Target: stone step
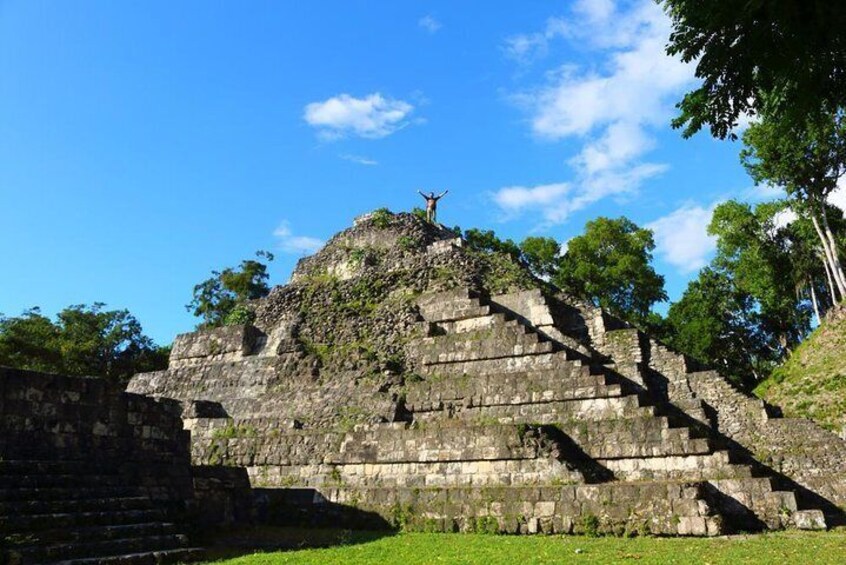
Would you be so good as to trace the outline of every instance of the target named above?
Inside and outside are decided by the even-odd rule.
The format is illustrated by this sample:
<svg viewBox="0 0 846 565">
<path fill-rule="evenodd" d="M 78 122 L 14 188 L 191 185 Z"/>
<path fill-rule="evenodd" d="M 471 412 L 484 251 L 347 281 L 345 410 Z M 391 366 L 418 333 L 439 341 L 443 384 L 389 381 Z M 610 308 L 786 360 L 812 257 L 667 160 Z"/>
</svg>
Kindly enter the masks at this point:
<svg viewBox="0 0 846 565">
<path fill-rule="evenodd" d="M 716 452 L 697 455 L 673 455 L 654 457 L 622 458 L 618 459 L 596 459 L 600 464 L 612 472 L 616 479 L 623 481 L 668 480 L 683 480 L 700 481 L 716 478 L 746 478 L 752 476 L 751 468 L 745 465 L 732 464 L 729 451 L 716 451 Z"/>
<path fill-rule="evenodd" d="M 724 512 L 730 524 L 735 524 L 737 528 L 741 528 L 750 522 L 749 517 L 750 513 L 768 529 L 780 529 L 793 526 L 791 516 L 799 511 L 795 493 L 788 491 L 773 490 L 773 481 L 768 477 L 746 479 L 726 480 L 727 479 L 708 481 L 711 485 L 725 497 L 722 501 Z"/>
<path fill-rule="evenodd" d="M 826 530 L 828 526 L 827 525 L 823 511 L 816 509 L 810 509 L 806 510 L 798 510 L 792 514 L 791 518 L 792 526 L 798 529 L 805 530 Z"/>
<path fill-rule="evenodd" d="M 19 554 L 23 562 L 49 562 L 61 559 L 66 561 L 75 558 L 90 558 L 98 556 L 114 556 L 185 548 L 189 544 L 186 536 L 179 534 L 169 534 L 169 535 L 137 537 L 74 543 L 58 543 L 46 545 L 18 546 L 14 551 Z"/>
<path fill-rule="evenodd" d="M 9 475 L 59 474 L 67 474 L 86 473 L 103 474 L 103 465 L 97 462 L 77 460 L 41 460 L 19 459 L 8 459 L 6 460 L 0 460 L 0 475 L 4 478 Z"/>
<path fill-rule="evenodd" d="M 437 338 L 427 338 L 438 340 L 430 344 L 423 343 L 417 347 L 420 362 L 426 365 L 437 365 L 447 363 L 487 360 L 493 360 L 523 356 L 531 356 L 551 353 L 556 350 L 552 342 L 538 340 L 537 336 L 530 334 L 518 337 L 513 336 L 509 339 L 468 340 L 464 341 L 450 340 L 441 340 Z"/>
<path fill-rule="evenodd" d="M 121 486 L 123 479 L 117 475 L 91 474 L 34 474 L 30 475 L 18 474 L 2 474 L 0 478 L 0 484 L 5 488 L 67 488 L 88 487 Z"/>
<path fill-rule="evenodd" d="M 465 299 L 463 300 L 454 300 L 449 302 L 435 303 L 424 305 L 420 305 L 420 312 L 425 320 L 432 323 L 457 321 L 489 315 L 492 311 L 490 306 L 482 305 L 478 299 Z"/>
<path fill-rule="evenodd" d="M 529 333 L 529 328 L 517 321 L 505 315 L 504 313 L 495 312 L 487 315 L 454 321 L 450 321 L 436 322 L 432 324 L 438 333 L 455 334 L 462 334 L 475 331 L 498 327 L 508 327 L 513 328 L 524 333 Z"/>
<path fill-rule="evenodd" d="M 180 533 L 179 527 L 174 523 L 154 521 L 119 525 L 107 525 L 40 530 L 34 535 L 40 543 L 81 542 L 167 535 Z M 25 544 L 27 536 L 23 535 L 22 539 Z"/>
<path fill-rule="evenodd" d="M 558 483 L 563 484 L 585 483 L 583 475 L 578 471 L 555 459 L 547 457 L 529 459 L 462 461 L 386 463 L 325 464 L 247 467 L 252 485 L 260 487 L 361 487 L 406 488 L 502 486 Z"/>
<path fill-rule="evenodd" d="M 465 407 L 456 413 L 457 417 L 473 420 L 480 422 L 508 424 L 514 423 L 539 424 L 555 424 L 572 420 L 610 420 L 651 417 L 657 415 L 653 406 L 642 406 L 639 398 L 635 395 L 623 396 L 567 401 L 557 401 L 541 403 L 519 404 L 508 404 L 491 406 Z M 414 414 L 424 419 L 435 417 L 438 412 Z"/>
<path fill-rule="evenodd" d="M 588 456 L 598 459 L 655 458 L 671 456 L 706 455 L 712 452 L 711 442 L 707 439 L 689 439 L 687 429 L 668 429 L 667 437 L 661 440 L 645 441 L 647 440 L 638 441 L 636 437 L 622 437 L 618 436 L 597 440 L 585 441 L 573 438 Z"/>
<path fill-rule="evenodd" d="M 283 516 L 305 517 L 313 524 L 328 523 L 343 527 L 359 522 L 363 514 L 380 516 L 385 520 L 410 530 L 518 533 L 633 533 L 661 535 L 718 535 L 722 533 L 721 520 L 705 499 L 702 483 L 655 481 L 639 483 L 611 483 L 584 485 L 565 485 L 543 484 L 527 486 L 423 488 L 323 488 L 311 495 L 303 494 L 302 490 L 276 491 L 275 503 Z M 346 519 L 339 505 L 354 505 L 358 511 Z"/>
<path fill-rule="evenodd" d="M 0 530 L 13 533 L 29 533 L 42 529 L 48 529 L 80 527 L 102 525 L 118 525 L 159 521 L 163 520 L 163 512 L 159 509 L 136 510 L 95 512 L 82 512 L 51 514 L 0 516 Z"/>
<path fill-rule="evenodd" d="M 95 498 L 105 498 L 135 496 L 138 492 L 136 487 L 117 486 L 110 487 L 75 487 L 71 488 L 63 487 L 7 488 L 0 488 L 0 501 L 57 500 L 65 500 Z"/>
<path fill-rule="evenodd" d="M 458 391 L 453 386 L 451 390 L 438 390 L 433 387 L 428 390 L 412 389 L 406 394 L 406 408 L 412 412 L 421 412 L 445 409 L 449 405 L 458 405 L 468 407 L 530 404 L 616 397 L 623 396 L 620 385 L 590 384 L 581 385 L 562 382 L 558 386 L 542 387 L 534 387 L 530 381 L 516 386 L 505 385 L 485 387 L 483 383 L 475 383 L 479 388 L 475 390 Z"/>
<path fill-rule="evenodd" d="M 512 403 L 524 403 L 615 395 L 621 389 L 619 385 L 608 383 L 604 375 L 592 375 L 587 367 L 571 365 L 564 369 L 485 374 L 478 376 L 463 375 L 429 376 L 418 382 L 407 383 L 406 406 L 410 411 L 440 409 L 443 403 L 463 404 L 466 398 L 474 405 L 503 403 L 490 397 L 508 397 Z"/>
<path fill-rule="evenodd" d="M 508 355 L 498 358 L 420 364 L 419 370 L 422 375 L 436 375 L 443 376 L 467 374 L 477 376 L 489 374 L 522 373 L 540 370 L 566 371 L 576 367 L 583 366 L 583 362 L 578 354 L 567 350 L 553 352 L 519 355 Z"/>
<path fill-rule="evenodd" d="M 53 500 L 34 499 L 9 502 L 0 502 L 0 514 L 58 514 L 78 512 L 122 510 L 144 510 L 152 507 L 152 502 L 148 497 L 141 496 L 137 497 L 104 498 Z"/>
<path fill-rule="evenodd" d="M 201 548 L 192 547 L 164 550 L 156 550 L 137 553 L 77 559 L 64 560 L 51 562 L 44 565 L 164 565 L 184 563 L 198 561 L 205 558 L 205 551 Z"/>
</svg>

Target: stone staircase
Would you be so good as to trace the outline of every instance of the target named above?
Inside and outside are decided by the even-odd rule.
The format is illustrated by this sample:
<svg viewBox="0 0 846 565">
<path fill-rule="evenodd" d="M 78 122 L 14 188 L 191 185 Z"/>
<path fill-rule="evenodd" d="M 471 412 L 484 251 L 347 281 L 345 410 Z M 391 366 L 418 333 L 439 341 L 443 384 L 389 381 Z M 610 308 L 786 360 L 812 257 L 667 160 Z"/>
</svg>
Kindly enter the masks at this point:
<svg viewBox="0 0 846 565">
<path fill-rule="evenodd" d="M 0 527 L 5 539 L 6 563 L 65 563 L 69 564 L 100 563 L 142 564 L 176 563 L 199 559 L 203 555 L 200 549 L 191 547 L 180 527 L 168 521 L 162 508 L 140 489 L 126 486 L 120 475 L 90 461 L 7 460 L 0 462 Z"/>
<path fill-rule="evenodd" d="M 537 329 L 530 321 L 462 289 L 421 298 L 423 336 L 409 346 L 416 373 L 407 379 L 401 400 L 403 418 L 392 423 L 357 425 L 347 430 L 292 427 L 290 420 L 271 417 L 199 418 L 191 421 L 193 462 L 202 465 L 228 464 L 246 467 L 254 488 L 292 489 L 288 504 L 283 493 L 274 495 L 283 507 L 276 512 L 312 518 L 331 512 L 330 524 L 344 523 L 339 508 L 375 513 L 395 525 L 434 531 L 585 532 L 599 524 L 602 531 L 675 535 L 706 535 L 787 527 L 826 528 L 822 512 L 806 504 L 800 506 L 795 495 L 735 451 L 714 440 L 705 423 L 674 412 L 645 385 L 638 362 L 626 367 L 574 340 L 554 339 L 554 328 Z M 692 396 L 690 406 L 702 411 L 702 401 Z M 349 525 L 354 526 L 363 518 L 357 512 Z M 302 495 L 302 489 L 314 489 L 314 495 Z"/>
<path fill-rule="evenodd" d="M 729 528 L 750 529 L 751 522 L 760 527 L 779 528 L 794 525 L 826 527 L 820 509 L 799 509 L 794 492 L 774 490 L 772 477 L 756 477 L 751 466 L 741 463 L 742 458 L 727 449 L 716 450 L 711 441 L 687 426 L 673 427 L 642 387 L 608 371 L 609 366 L 586 366 L 584 355 L 535 331 L 524 319 L 496 310 L 494 305 L 463 289 L 420 303 L 429 335 L 415 349 L 423 376 L 451 384 L 441 389 L 429 382 L 417 397 L 409 393 L 409 407 L 418 418 L 433 419 L 436 412 L 447 412 L 449 416 L 469 420 L 492 419 L 500 423 L 554 426 L 617 482 L 671 480 L 707 482 L 710 502 L 725 516 Z M 455 383 L 469 374 L 472 390 L 456 391 Z"/>
</svg>

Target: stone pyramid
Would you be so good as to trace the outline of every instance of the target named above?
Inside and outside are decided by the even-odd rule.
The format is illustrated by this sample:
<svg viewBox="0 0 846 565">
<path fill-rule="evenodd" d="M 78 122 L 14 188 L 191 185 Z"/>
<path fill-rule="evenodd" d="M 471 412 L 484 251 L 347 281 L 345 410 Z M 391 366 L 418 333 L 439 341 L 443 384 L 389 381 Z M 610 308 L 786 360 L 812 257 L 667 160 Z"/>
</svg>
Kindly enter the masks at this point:
<svg viewBox="0 0 846 565">
<path fill-rule="evenodd" d="M 846 442 L 807 420 L 780 418 L 778 409 L 736 390 L 719 374 L 697 366 L 626 323 L 535 278 L 509 256 L 470 248 L 454 231 L 429 224 L 413 215 L 376 211 L 332 238 L 318 254 L 300 261 L 290 282 L 252 304 L 254 323 L 180 335 L 174 344 L 168 370 L 135 376 L 128 391 L 180 400 L 195 464 L 245 467 L 266 515 L 282 523 L 371 527 L 380 524 L 427 531 L 614 533 L 711 536 L 731 532 L 788 528 L 821 529 L 842 523 L 846 494 Z"/>
</svg>

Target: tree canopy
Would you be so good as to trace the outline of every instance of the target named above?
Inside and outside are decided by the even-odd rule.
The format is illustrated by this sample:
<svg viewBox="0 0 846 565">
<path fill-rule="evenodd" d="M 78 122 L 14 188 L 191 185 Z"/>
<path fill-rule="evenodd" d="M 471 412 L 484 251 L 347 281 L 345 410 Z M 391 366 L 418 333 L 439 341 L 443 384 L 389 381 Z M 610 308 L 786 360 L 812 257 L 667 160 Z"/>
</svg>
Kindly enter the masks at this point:
<svg viewBox="0 0 846 565">
<path fill-rule="evenodd" d="M 185 307 L 202 320 L 198 327 L 206 328 L 251 322 L 252 313 L 246 306 L 247 301 L 265 297 L 269 292 L 267 264 L 257 260 L 243 260 L 237 268 L 226 268 L 221 271 L 212 271 L 212 276 L 195 286 L 193 292 L 193 300 Z M 260 251 L 255 254 L 260 259 L 271 261 L 275 258 L 270 252 Z"/>
<path fill-rule="evenodd" d="M 672 19 L 673 28 L 667 48 L 668 54 L 680 56 L 683 61 L 696 63 L 696 76 L 702 81 L 700 86 L 686 94 L 678 106 L 681 112 L 674 122 L 675 127 L 683 127 L 685 136 L 692 135 L 706 125 L 717 138 L 735 137 L 732 131 L 745 114 L 758 114 L 769 111 L 799 122 L 822 107 L 837 108 L 846 106 L 846 3 L 827 0 L 757 0 L 746 2 L 731 0 L 658 0 Z"/>
<path fill-rule="evenodd" d="M 614 219 L 600 217 L 587 223 L 583 234 L 570 240 L 557 272 L 551 280 L 561 288 L 590 301 L 633 323 L 643 324 L 647 322 L 651 308 L 655 303 L 667 299 L 663 276 L 657 274 L 651 264 L 653 251 L 655 247 L 652 231 L 639 227 L 625 217 Z"/>
<path fill-rule="evenodd" d="M 91 305 L 77 305 L 66 308 L 57 315 L 55 322 L 42 314 L 38 308 L 28 310 L 18 317 L 0 317 L 0 364 L 16 368 L 81 376 L 103 376 L 124 382 L 135 373 L 162 369 L 167 366 L 168 348 L 157 347 L 149 337 L 145 336 L 138 320 L 126 310 L 105 310 L 102 302 Z"/>
<path fill-rule="evenodd" d="M 828 199 L 846 172 L 846 116 L 841 112 L 831 112 L 823 115 L 811 116 L 801 123 L 792 122 L 767 114 L 762 121 L 751 125 L 744 135 L 745 148 L 741 153 L 742 162 L 757 184 L 767 183 L 783 187 L 792 198 L 791 204 L 795 211 L 810 220 L 816 231 L 825 262 L 841 300 L 846 299 L 846 275 L 842 266 L 837 238 L 830 221 Z"/>
</svg>

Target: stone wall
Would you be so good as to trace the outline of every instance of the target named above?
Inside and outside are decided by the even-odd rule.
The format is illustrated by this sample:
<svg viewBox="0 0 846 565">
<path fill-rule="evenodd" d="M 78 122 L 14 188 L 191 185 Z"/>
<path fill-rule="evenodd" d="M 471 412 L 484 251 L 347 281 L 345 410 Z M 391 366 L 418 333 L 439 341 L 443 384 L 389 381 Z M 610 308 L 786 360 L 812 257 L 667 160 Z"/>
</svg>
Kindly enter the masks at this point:
<svg viewBox="0 0 846 565">
<path fill-rule="evenodd" d="M 118 386 L 100 378 L 79 378 L 0 368 L 0 455 L 4 459 L 51 459 L 81 460 L 95 455 L 103 466 L 116 468 L 129 484 L 142 486 L 149 495 L 156 499 L 183 501 L 193 498 L 190 467 L 189 435 L 183 428 L 175 403 L 122 392 Z"/>
</svg>

